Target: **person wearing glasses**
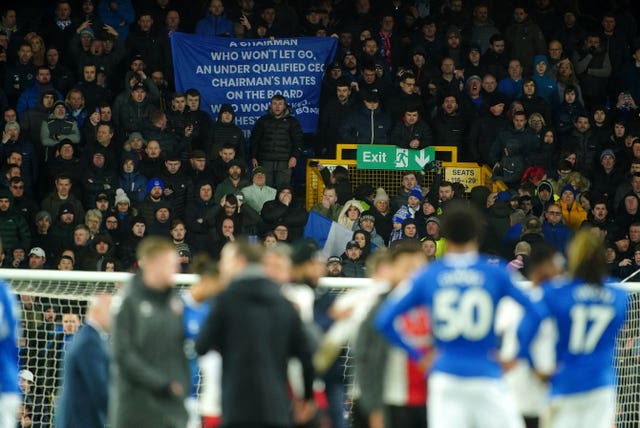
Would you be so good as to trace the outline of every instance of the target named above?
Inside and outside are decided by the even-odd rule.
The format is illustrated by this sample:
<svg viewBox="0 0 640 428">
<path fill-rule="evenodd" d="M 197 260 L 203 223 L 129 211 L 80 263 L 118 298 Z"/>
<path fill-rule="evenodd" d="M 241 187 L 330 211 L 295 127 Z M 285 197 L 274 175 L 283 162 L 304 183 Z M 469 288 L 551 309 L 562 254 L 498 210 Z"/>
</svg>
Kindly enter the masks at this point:
<svg viewBox="0 0 640 428">
<path fill-rule="evenodd" d="M 542 225 L 542 231 L 545 241 L 553 245 L 556 249 L 566 255 L 566 249 L 568 244 L 571 239 L 573 234 L 572 230 L 563 223 L 562 211 L 559 205 L 553 203 L 548 205 L 544 213 L 545 219 Z"/>
</svg>

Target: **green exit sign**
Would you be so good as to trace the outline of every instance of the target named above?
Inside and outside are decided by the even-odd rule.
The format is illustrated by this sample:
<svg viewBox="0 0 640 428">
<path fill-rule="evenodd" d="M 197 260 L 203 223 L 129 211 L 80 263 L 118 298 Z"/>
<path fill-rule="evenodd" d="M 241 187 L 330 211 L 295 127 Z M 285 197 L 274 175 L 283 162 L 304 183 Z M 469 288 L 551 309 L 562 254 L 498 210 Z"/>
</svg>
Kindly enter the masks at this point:
<svg viewBox="0 0 640 428">
<path fill-rule="evenodd" d="M 425 165 L 435 160 L 435 147 L 428 147 L 422 150 L 412 149 L 404 149 L 396 146 L 376 145 L 358 145 L 357 150 L 357 169 L 364 169 L 387 170 L 422 170 Z"/>
</svg>

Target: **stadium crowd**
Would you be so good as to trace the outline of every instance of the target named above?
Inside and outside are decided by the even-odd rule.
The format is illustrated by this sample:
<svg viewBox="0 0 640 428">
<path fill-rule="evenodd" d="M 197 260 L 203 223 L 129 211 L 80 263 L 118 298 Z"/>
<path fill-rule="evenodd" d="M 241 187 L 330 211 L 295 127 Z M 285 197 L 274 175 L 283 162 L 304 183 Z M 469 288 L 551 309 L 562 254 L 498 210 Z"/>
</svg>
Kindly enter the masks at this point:
<svg viewBox="0 0 640 428">
<path fill-rule="evenodd" d="M 14 268 L 104 271 L 137 270 L 136 247 L 145 235 L 170 237 L 178 251 L 184 272 L 198 251 L 218 259 L 225 244 L 245 235 L 268 246 L 300 240 L 309 215 L 303 205 L 302 188 L 292 181 L 292 171 L 304 165 L 307 156 L 331 159 L 338 143 L 386 144 L 415 149 L 431 146 L 458 146 L 461 160 L 488 164 L 509 190 L 497 193 L 478 186 L 467 195 L 462 185 L 444 181 L 442 167 L 435 165 L 433 184 L 422 188 L 424 171 L 405 172 L 399 189 L 384 188 L 377 183 L 352 183 L 346 168 L 316 165 L 325 183 L 322 201 L 311 209 L 354 231 L 342 254 L 332 254 L 326 262 L 329 276 L 365 277 L 367 257 L 377 249 L 419 239 L 429 260 L 441 256 L 446 245 L 440 234 L 440 218 L 449 201 L 466 197 L 483 212 L 486 231 L 481 250 L 511 260 L 509 267 L 526 273 L 531 245 L 545 240 L 562 253 L 577 229 L 588 228 L 606 242 L 610 274 L 623 279 L 640 270 L 640 77 L 640 39 L 629 1 L 536 1 L 529 2 L 452 0 L 258 1 L 86 0 L 3 3 L 0 18 L 0 125 L 3 131 L 0 147 L 0 237 L 4 246 L 1 267 Z M 222 105 L 215 119 L 201 108 L 199 88 L 174 92 L 170 37 L 176 31 L 209 36 L 257 38 L 311 36 L 338 38 L 338 49 L 322 83 L 320 120 L 317 134 L 304 135 L 283 96 L 274 96 L 246 142 L 231 105 Z M 55 307 L 43 307 L 44 323 L 58 330 L 44 330 L 38 340 L 56 347 L 45 352 L 61 352 L 64 340 L 49 341 L 50 336 L 72 337 L 80 321 L 71 314 L 57 327 Z M 20 375 L 26 389 L 36 376 L 48 376 L 35 367 Z"/>
<path fill-rule="evenodd" d="M 596 2 L 556 2 L 537 0 L 532 5 L 509 2 L 415 2 L 409 1 L 301 2 L 240 0 L 236 2 L 106 1 L 61 1 L 38 9 L 7 5 L 2 9 L 0 70 L 2 118 L 0 232 L 5 248 L 3 267 L 96 270 L 135 270 L 134 247 L 146 234 L 172 237 L 186 269 L 193 254 L 204 250 L 216 259 L 223 245 L 243 234 L 268 243 L 300 239 L 308 215 L 301 203 L 303 187 L 292 187 L 292 170 L 308 156 L 332 157 L 337 143 L 388 144 L 417 149 L 435 145 L 457 146 L 462 160 L 487 164 L 511 190 L 497 194 L 474 188 L 471 199 L 485 210 L 492 239 L 483 249 L 511 259 L 516 241 L 546 239 L 563 251 L 568 239 L 580 227 L 591 227 L 606 235 L 613 275 L 624 277 L 638 269 L 640 171 L 639 102 L 640 48 L 636 23 L 625 1 L 614 2 L 606 11 Z M 222 105 L 216 120 L 201 109 L 199 88 L 174 93 L 170 38 L 174 30 L 224 37 L 274 37 L 305 36 L 338 37 L 338 50 L 322 84 L 319 133 L 305 136 L 283 97 L 275 96 L 246 143 L 230 105 Z M 341 255 L 345 275 L 364 276 L 364 261 L 372 249 L 408 239 L 422 239 L 430 257 L 442 253 L 438 217 L 449 199 L 466 196 L 461 185 L 443 181 L 440 167 L 430 188 L 421 188 L 422 172 L 405 174 L 400 189 L 383 189 L 376 183 L 351 183 L 346 170 L 339 167 L 331 172 L 317 165 L 327 186 L 321 203 L 312 209 L 354 230 L 353 240 Z"/>
</svg>

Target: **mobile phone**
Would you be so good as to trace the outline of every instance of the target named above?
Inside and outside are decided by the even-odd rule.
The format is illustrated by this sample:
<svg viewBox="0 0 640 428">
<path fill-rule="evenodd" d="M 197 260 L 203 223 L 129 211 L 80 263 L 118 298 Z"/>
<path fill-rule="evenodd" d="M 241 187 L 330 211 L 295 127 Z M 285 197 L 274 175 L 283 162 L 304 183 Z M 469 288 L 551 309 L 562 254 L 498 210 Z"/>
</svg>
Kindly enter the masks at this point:
<svg viewBox="0 0 640 428">
<path fill-rule="evenodd" d="M 317 167 L 319 163 L 319 161 L 315 160 L 311 160 L 313 161 L 309 161 L 309 166 L 312 167 Z"/>
</svg>

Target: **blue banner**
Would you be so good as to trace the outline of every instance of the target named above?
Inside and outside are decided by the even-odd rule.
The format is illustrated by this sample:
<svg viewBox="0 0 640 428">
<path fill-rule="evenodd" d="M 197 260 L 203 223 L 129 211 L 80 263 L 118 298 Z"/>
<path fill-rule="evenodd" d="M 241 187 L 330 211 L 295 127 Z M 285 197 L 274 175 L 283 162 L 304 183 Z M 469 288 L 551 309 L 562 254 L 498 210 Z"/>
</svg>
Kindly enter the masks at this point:
<svg viewBox="0 0 640 428">
<path fill-rule="evenodd" d="M 336 50 L 337 40 L 332 37 L 321 37 L 274 39 L 239 39 L 208 37 L 174 32 L 171 38 L 176 90 L 182 92 L 190 88 L 197 88 L 201 94 L 201 108 L 217 119 L 221 104 L 230 103 L 236 112 L 236 123 L 248 137 L 255 121 L 268 111 L 270 98 L 276 94 L 283 94 L 305 133 L 317 132 L 320 94 L 324 72 Z"/>
</svg>

